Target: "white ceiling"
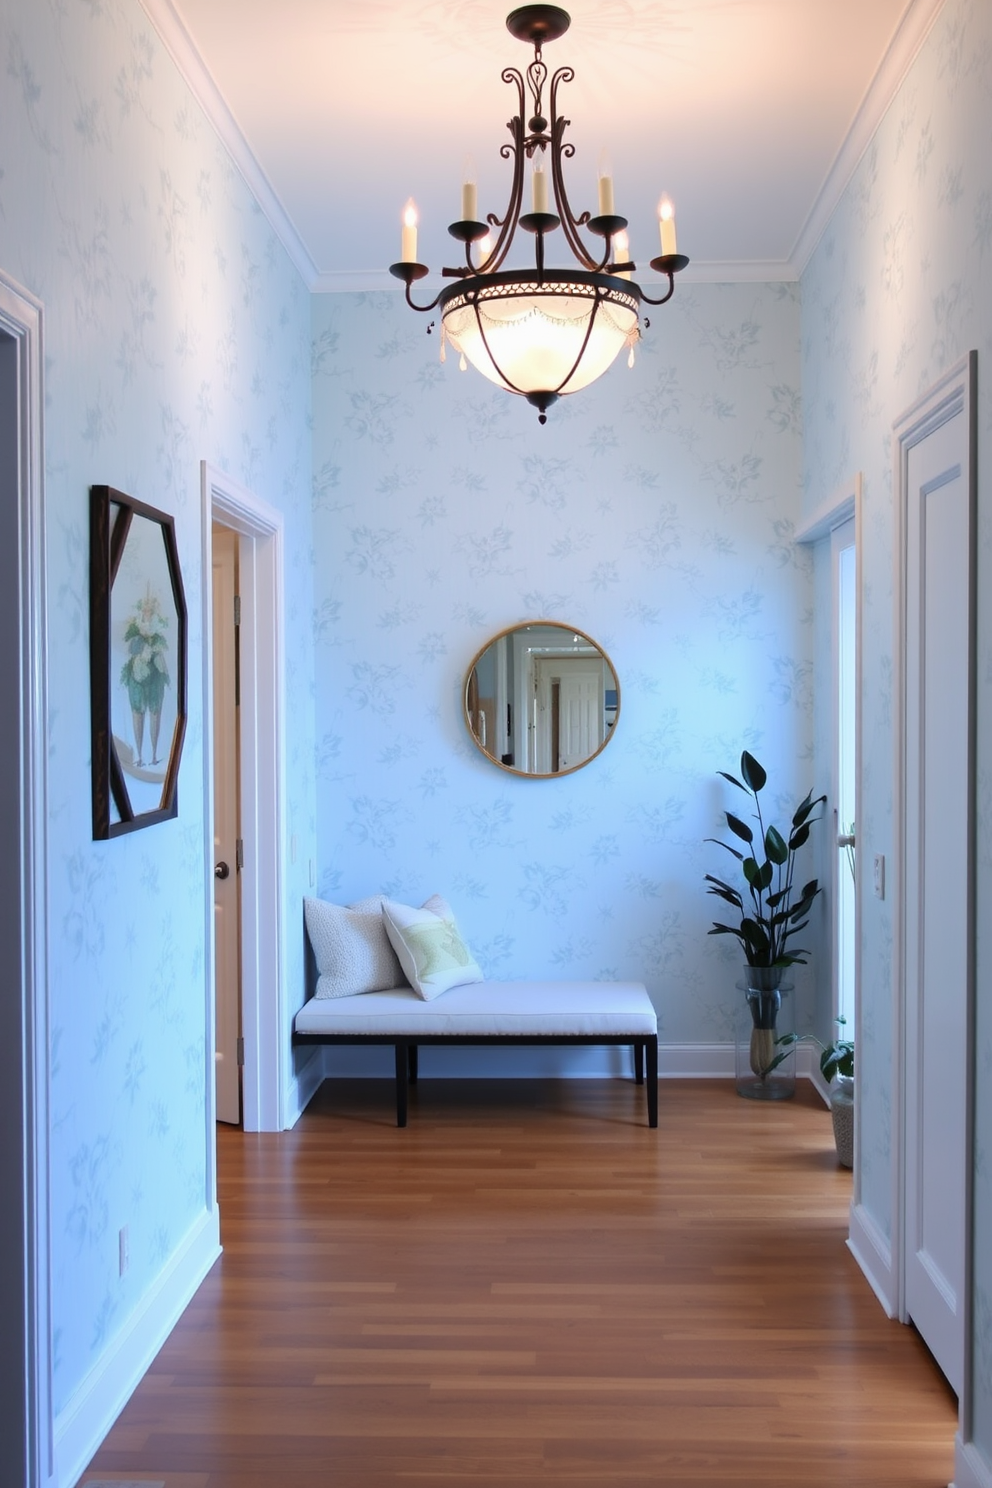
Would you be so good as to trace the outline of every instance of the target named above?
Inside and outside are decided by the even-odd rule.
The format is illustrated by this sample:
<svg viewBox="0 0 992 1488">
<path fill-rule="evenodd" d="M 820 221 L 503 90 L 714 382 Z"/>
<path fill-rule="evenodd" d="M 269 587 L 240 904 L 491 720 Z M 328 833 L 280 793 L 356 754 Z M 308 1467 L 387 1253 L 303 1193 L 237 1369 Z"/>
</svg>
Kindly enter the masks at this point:
<svg viewBox="0 0 992 1488">
<path fill-rule="evenodd" d="M 940 6 L 939 0 L 567 0 L 572 28 L 544 51 L 548 67 L 573 66 L 577 76 L 559 94 L 576 150 L 566 178 L 573 210 L 595 209 L 597 166 L 605 147 L 615 176 L 617 210 L 630 219 L 631 255 L 640 262 L 657 253 L 656 201 L 664 190 L 677 205 L 680 250 L 693 260 L 690 276 L 710 278 L 796 278 L 860 154 Z M 533 53 L 504 29 L 509 5 L 498 0 L 141 0 L 163 39 L 224 136 L 309 283 L 318 288 L 363 288 L 390 283 L 385 268 L 399 256 L 400 210 L 412 194 L 422 216 L 418 257 L 436 269 L 458 260 L 446 224 L 461 215 L 459 190 L 467 155 L 474 160 L 481 212 L 504 212 L 510 168 L 499 156 L 516 95 L 499 77 L 507 64 L 525 69 Z"/>
</svg>

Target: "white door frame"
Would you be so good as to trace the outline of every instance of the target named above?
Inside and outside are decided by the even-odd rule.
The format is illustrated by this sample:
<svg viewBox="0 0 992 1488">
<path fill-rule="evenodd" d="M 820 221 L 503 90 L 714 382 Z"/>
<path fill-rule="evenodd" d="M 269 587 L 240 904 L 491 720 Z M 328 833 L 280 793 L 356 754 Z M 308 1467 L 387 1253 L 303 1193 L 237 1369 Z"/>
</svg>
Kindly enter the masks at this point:
<svg viewBox="0 0 992 1488">
<path fill-rule="evenodd" d="M 838 600 L 832 550 L 833 533 L 853 518 L 855 526 L 855 587 L 856 591 L 855 668 L 856 711 L 855 724 L 855 795 L 860 803 L 863 799 L 863 751 L 862 747 L 863 691 L 863 569 L 862 507 L 863 475 L 859 470 L 853 478 L 823 503 L 796 529 L 795 542 L 812 548 L 824 539 L 831 543 L 831 649 L 836 645 L 836 616 Z M 859 1099 L 860 1070 L 855 1062 L 855 1118 L 851 1226 L 853 1231 L 860 1206 L 860 1150 Z M 859 856 L 855 903 L 855 983 L 860 990 L 862 971 L 862 887 L 865 880 L 863 861 Z M 829 884 L 832 898 L 836 895 L 839 856 L 833 834 L 825 834 L 830 840 Z M 836 688 L 832 686 L 831 711 L 831 750 L 838 732 Z M 824 958 L 834 982 L 835 938 L 832 934 L 829 952 Z M 853 1034 L 856 1044 L 861 1035 L 861 1000 L 858 996 Z M 831 655 L 832 677 L 837 678 L 836 659 Z M 818 1067 L 814 1062 L 814 1084 L 818 1079 Z"/>
<path fill-rule="evenodd" d="M 3 1345 L 19 1357 L 24 1392 L 0 1402 L 0 1436 L 20 1458 L 5 1464 L 23 1472 L 25 1482 L 42 1485 L 56 1481 L 52 1403 L 50 1182 L 49 1151 L 49 1024 L 47 858 L 47 656 L 43 408 L 43 306 L 26 290 L 0 273 L 0 327 L 16 346 L 18 406 L 17 450 L 20 595 L 20 635 L 4 639 L 16 648 L 20 673 L 20 751 L 19 770 L 21 790 L 18 936 L 22 971 L 20 997 L 0 999 L 0 1036 L 15 1055 L 9 1065 L 20 1086 L 14 1105 L 21 1114 L 21 1137 L 4 1145 L 12 1160 L 2 1170 L 4 1201 L 19 1215 L 10 1232 L 24 1236 L 21 1265 L 5 1254 L 5 1278 L 20 1304 L 8 1316 L 24 1318 L 23 1336 L 13 1327 Z"/>
<path fill-rule="evenodd" d="M 906 1322 L 906 1179 L 908 1115 L 906 1070 L 905 939 L 907 931 L 905 904 L 907 842 L 905 828 L 907 655 L 906 625 L 908 456 L 911 448 L 945 421 L 963 412 L 967 425 L 969 498 L 974 519 L 977 502 L 977 431 L 976 400 L 977 352 L 969 352 L 930 389 L 910 406 L 893 426 L 894 560 L 893 695 L 893 863 L 890 877 L 893 905 L 893 1062 L 892 1271 L 897 1316 Z M 968 1032 L 966 1114 L 964 1318 L 964 1382 L 959 1402 L 959 1442 L 969 1442 L 972 1357 L 972 1198 L 974 1155 L 974 803 L 972 799 L 968 850 L 969 878 Z M 974 640 L 977 544 L 973 540 L 971 557 L 972 629 L 972 663 L 970 735 L 973 759 L 975 732 Z"/>
<path fill-rule="evenodd" d="M 283 824 L 284 820 L 283 515 L 221 471 L 205 462 L 201 464 L 203 611 L 204 794 L 207 805 L 204 822 L 204 861 L 208 891 L 205 902 L 208 1061 L 214 1068 L 214 873 L 212 669 L 212 526 L 215 521 L 240 533 L 241 826 L 245 857 L 242 875 L 242 941 L 243 1123 L 245 1131 L 277 1131 L 283 1127 L 283 991 L 285 982 L 282 913 L 284 873 Z M 214 1122 L 214 1089 L 211 1081 L 209 1124 Z"/>
</svg>

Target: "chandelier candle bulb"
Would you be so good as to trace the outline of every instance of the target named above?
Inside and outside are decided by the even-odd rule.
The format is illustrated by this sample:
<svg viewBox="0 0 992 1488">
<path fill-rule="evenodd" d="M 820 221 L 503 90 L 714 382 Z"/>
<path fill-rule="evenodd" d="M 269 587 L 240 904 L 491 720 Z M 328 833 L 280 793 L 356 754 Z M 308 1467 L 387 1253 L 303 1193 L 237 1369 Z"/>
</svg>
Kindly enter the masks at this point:
<svg viewBox="0 0 992 1488">
<path fill-rule="evenodd" d="M 630 258 L 630 248 L 628 234 L 622 230 L 613 239 L 613 257 L 616 262 L 628 262 Z M 630 270 L 619 271 L 618 278 L 630 281 L 632 276 Z"/>
<path fill-rule="evenodd" d="M 462 185 L 462 221 L 473 222 L 477 220 L 478 204 L 478 194 L 477 185 L 474 180 L 465 180 Z"/>
<path fill-rule="evenodd" d="M 601 166 L 598 182 L 599 216 L 613 216 L 615 212 L 613 179 L 608 169 L 604 170 Z"/>
<path fill-rule="evenodd" d="M 659 206 L 659 217 L 661 252 L 663 256 L 675 255 L 677 251 L 676 226 L 675 221 L 674 208 L 669 198 L 663 198 Z"/>
<path fill-rule="evenodd" d="M 549 209 L 548 182 L 542 163 L 534 165 L 532 180 L 533 200 L 533 212 L 538 213 L 547 213 Z"/>
<path fill-rule="evenodd" d="M 406 263 L 417 263 L 417 213 L 414 201 L 411 197 L 404 208 L 401 244 L 401 262 Z"/>
</svg>

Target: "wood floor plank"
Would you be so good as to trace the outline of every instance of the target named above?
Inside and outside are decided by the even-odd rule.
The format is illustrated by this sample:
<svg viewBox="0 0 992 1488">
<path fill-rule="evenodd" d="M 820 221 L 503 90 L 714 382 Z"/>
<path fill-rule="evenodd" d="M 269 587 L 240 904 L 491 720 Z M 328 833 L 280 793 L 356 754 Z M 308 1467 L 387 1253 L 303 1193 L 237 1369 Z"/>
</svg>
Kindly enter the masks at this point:
<svg viewBox="0 0 992 1488">
<path fill-rule="evenodd" d="M 828 1114 L 807 1086 L 792 1103 L 769 1106 L 738 1100 L 729 1082 L 669 1082 L 662 1086 L 658 1131 L 643 1126 L 642 1094 L 629 1082 L 420 1082 L 411 1092 L 411 1125 L 397 1131 L 387 1091 L 375 1082 L 326 1084 L 294 1132 L 263 1136 L 219 1130 L 218 1171 L 224 1253 L 92 1463 L 85 1478 L 195 1476 L 197 1488 L 408 1488 L 416 1485 L 586 1488 L 942 1488 L 951 1478 L 956 1404 L 915 1332 L 886 1319 L 845 1245 L 851 1176 L 836 1166 Z"/>
</svg>

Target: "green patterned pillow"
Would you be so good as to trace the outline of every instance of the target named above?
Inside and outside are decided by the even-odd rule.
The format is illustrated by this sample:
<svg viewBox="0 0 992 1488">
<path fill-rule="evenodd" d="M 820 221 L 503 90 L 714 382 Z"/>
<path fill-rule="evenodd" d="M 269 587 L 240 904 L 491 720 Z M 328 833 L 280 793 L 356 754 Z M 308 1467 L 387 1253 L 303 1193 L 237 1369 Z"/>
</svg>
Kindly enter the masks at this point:
<svg viewBox="0 0 992 1488">
<path fill-rule="evenodd" d="M 421 998 L 430 1000 L 456 986 L 483 981 L 483 974 L 461 937 L 450 906 L 435 894 L 419 910 L 387 899 L 383 901 L 382 912 L 386 932 L 408 981 Z"/>
</svg>

